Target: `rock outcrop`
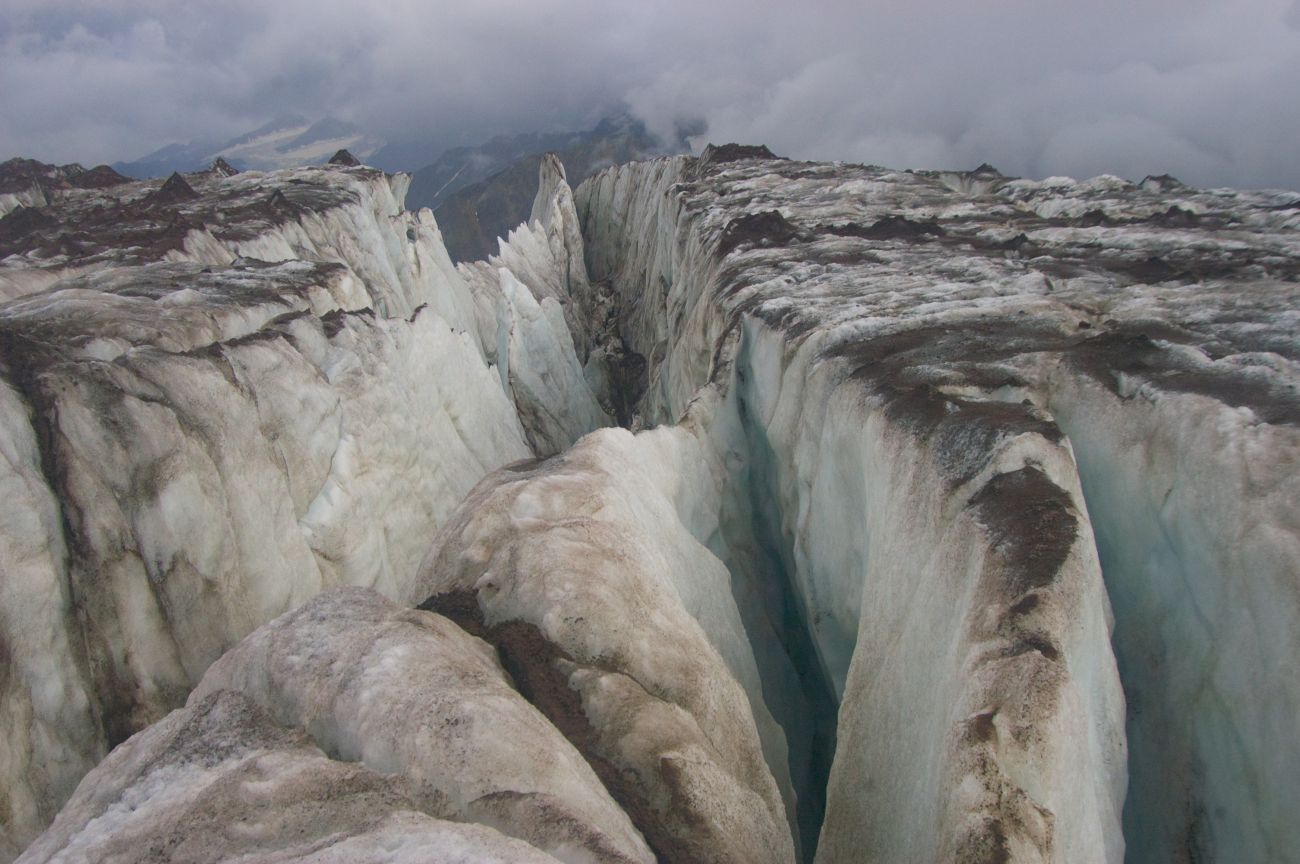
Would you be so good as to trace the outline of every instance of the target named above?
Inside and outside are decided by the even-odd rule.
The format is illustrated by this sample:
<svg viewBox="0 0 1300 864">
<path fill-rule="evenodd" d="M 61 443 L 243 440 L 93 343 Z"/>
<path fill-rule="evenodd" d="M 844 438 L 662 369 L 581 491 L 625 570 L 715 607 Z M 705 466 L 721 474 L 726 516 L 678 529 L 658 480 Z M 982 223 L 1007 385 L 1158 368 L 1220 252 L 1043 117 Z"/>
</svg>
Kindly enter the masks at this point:
<svg viewBox="0 0 1300 864">
<path fill-rule="evenodd" d="M 130 178 L 123 176 L 108 165 L 100 165 L 88 170 L 76 163 L 60 166 L 43 163 L 31 159 L 14 158 L 0 164 L 0 219 L 19 207 L 41 207 L 59 198 L 66 191 L 78 189 L 100 189 L 130 182 Z"/>
</svg>

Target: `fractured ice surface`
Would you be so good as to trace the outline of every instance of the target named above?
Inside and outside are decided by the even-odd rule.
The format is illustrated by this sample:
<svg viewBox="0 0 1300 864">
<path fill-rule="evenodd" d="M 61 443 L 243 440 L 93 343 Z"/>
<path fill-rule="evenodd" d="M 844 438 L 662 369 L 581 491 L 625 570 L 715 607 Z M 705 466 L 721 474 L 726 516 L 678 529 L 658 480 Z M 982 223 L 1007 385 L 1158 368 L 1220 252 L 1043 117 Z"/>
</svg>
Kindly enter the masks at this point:
<svg viewBox="0 0 1300 864">
<path fill-rule="evenodd" d="M 0 824 L 14 852 L 35 835 L 107 749 L 179 705 L 210 663 L 255 627 L 333 585 L 363 585 L 403 599 L 437 525 L 485 473 L 532 453 L 531 438 L 480 337 L 475 295 L 448 260 L 430 216 L 400 210 L 405 180 L 368 169 L 325 168 L 264 175 L 210 172 L 167 183 L 67 191 L 45 207 L 38 227 L 9 236 L 0 277 L 13 299 L 0 308 L 4 440 L 3 645 L 9 670 L 0 680 L 0 707 L 7 731 L 0 759 L 5 788 Z M 563 331 L 529 356 L 538 375 L 552 361 L 580 376 L 571 352 L 561 357 Z"/>
<path fill-rule="evenodd" d="M 1297 360 L 1300 199 L 1292 193 L 1189 189 L 1170 178 L 1019 181 L 992 172 L 916 172 L 776 159 L 763 148 L 734 146 L 608 170 L 572 192 L 557 161 L 544 160 L 534 212 L 489 261 L 452 267 L 431 216 L 401 211 L 406 178 L 348 166 L 229 176 L 219 171 L 104 189 L 67 182 L 0 228 L 0 448 L 0 701 L 1 821 L 12 858 L 67 805 L 28 853 L 29 860 L 109 859 L 145 847 L 180 860 L 261 859 L 661 861 L 1297 862 L 1300 761 L 1300 534 Z"/>
<path fill-rule="evenodd" d="M 189 699 L 192 704 L 228 688 L 241 691 L 285 726 L 301 727 L 334 758 L 359 762 L 382 774 L 406 776 L 421 808 L 439 817 L 484 823 L 560 857 L 606 862 L 652 861 L 644 842 L 585 762 L 552 725 L 514 690 L 491 648 L 439 615 L 404 608 L 365 588 L 331 590 L 255 632 L 212 666 Z"/>
<path fill-rule="evenodd" d="M 586 278 L 582 240 L 573 198 L 558 160 L 549 154 L 541 166 L 541 181 L 531 221 L 520 226 L 500 246 L 500 254 L 485 261 L 461 265 L 458 269 L 477 298 L 483 342 L 514 402 L 535 453 L 550 456 L 567 448 L 586 432 L 612 423 L 610 413 L 599 400 L 610 401 L 610 393 L 598 386 L 594 390 L 582 363 L 590 353 L 589 339 L 593 329 L 581 318 L 591 290 Z"/>
<path fill-rule="evenodd" d="M 1131 861 L 1296 860 L 1297 777 L 1300 610 L 1297 489 L 1296 294 L 1300 206 L 1295 194 L 1192 190 L 1166 178 L 1016 181 L 994 174 L 933 174 L 773 160 L 730 147 L 704 156 L 610 169 L 578 190 L 592 279 L 612 281 L 632 348 L 651 359 L 644 417 L 704 423 L 695 394 L 706 384 L 727 394 L 747 431 L 749 473 L 758 472 L 780 527 L 775 545 L 840 705 L 838 740 L 817 860 L 1120 860 L 1127 838 Z M 1127 723 L 1132 781 L 1126 781 L 1124 701 L 1116 671 L 1130 688 Z M 1111 656 L 1108 617 L 1114 601 L 1119 670 Z"/>
</svg>

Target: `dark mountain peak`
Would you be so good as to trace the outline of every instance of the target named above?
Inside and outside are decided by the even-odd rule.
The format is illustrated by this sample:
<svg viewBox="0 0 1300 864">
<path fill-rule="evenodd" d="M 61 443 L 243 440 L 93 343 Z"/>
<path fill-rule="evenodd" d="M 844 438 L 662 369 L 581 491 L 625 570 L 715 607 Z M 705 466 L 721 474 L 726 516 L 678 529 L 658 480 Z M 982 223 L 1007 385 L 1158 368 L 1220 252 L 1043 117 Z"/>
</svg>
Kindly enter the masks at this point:
<svg viewBox="0 0 1300 864">
<path fill-rule="evenodd" d="M 0 163 L 0 175 L 7 175 L 13 173 L 27 173 L 34 170 L 41 170 L 53 167 L 39 161 L 22 157 L 14 157 Z"/>
<path fill-rule="evenodd" d="M 211 165 L 207 172 L 220 177 L 229 177 L 239 173 L 239 170 L 232 165 L 223 157 L 218 157 Z"/>
<path fill-rule="evenodd" d="M 176 204 L 195 199 L 199 196 L 180 173 L 174 171 L 160 188 L 146 197 L 146 201 L 151 204 Z"/>
<path fill-rule="evenodd" d="M 361 162 L 346 149 L 340 149 L 329 159 L 328 164 L 349 167 L 361 166 Z"/>
<path fill-rule="evenodd" d="M 700 156 L 700 165 L 703 166 L 748 160 L 773 160 L 783 158 L 777 156 L 764 145 L 745 145 L 734 143 L 720 145 L 709 144 Z"/>
<path fill-rule="evenodd" d="M 58 166 L 20 157 L 15 157 L 0 164 L 0 192 L 12 192 L 30 188 L 37 184 L 43 189 L 54 188 L 65 184 L 66 173 Z"/>
<path fill-rule="evenodd" d="M 1156 192 L 1173 191 L 1189 188 L 1174 176 L 1167 174 L 1160 175 L 1149 175 L 1142 180 L 1139 185 L 1143 190 Z"/>
<path fill-rule="evenodd" d="M 997 168 L 986 162 L 982 163 L 971 173 L 975 175 L 991 175 L 1000 177 L 1004 176 Z"/>
<path fill-rule="evenodd" d="M 70 188 L 95 189 L 113 186 L 131 181 L 106 164 L 88 170 L 76 162 L 63 165 L 48 164 L 29 159 L 15 158 L 0 164 L 0 191 L 13 192 L 37 186 L 46 194 Z"/>
<path fill-rule="evenodd" d="M 110 187 L 125 183 L 131 182 L 131 179 L 123 175 L 105 163 L 91 169 L 78 172 L 71 180 L 72 185 L 82 189 L 97 189 Z"/>
</svg>

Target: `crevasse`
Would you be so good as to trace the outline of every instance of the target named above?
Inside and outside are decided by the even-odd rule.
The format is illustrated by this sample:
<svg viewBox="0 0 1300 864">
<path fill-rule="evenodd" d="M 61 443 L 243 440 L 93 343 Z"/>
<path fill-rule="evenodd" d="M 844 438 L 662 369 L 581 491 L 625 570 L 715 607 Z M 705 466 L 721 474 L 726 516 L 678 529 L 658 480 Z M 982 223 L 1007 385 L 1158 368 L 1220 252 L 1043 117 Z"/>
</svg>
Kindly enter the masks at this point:
<svg viewBox="0 0 1300 864">
<path fill-rule="evenodd" d="M 22 254 L 0 264 L 4 455 L 0 644 L 15 657 L 0 685 L 5 722 L 31 731 L 1 749 L 3 841 L 15 853 L 55 818 L 23 861 L 172 841 L 181 822 L 194 848 L 307 856 L 325 830 L 363 857 L 402 839 L 403 856 L 471 848 L 485 860 L 813 862 L 1294 860 L 1298 627 L 1295 335 L 1280 307 L 1294 228 L 1280 198 L 1097 178 L 1082 183 L 790 162 L 731 144 L 702 154 L 608 169 L 572 192 L 556 159 L 544 159 L 534 212 L 489 261 L 452 267 L 429 215 L 402 212 L 403 179 L 348 166 L 251 176 L 191 175 L 195 196 L 169 225 L 192 225 L 162 261 L 136 260 L 152 246 L 98 250 L 99 264 Z M 256 764 L 264 814 L 233 792 Z M 219 208 L 256 216 L 233 227 Z M 256 826 L 232 841 L 225 824 Z"/>
<path fill-rule="evenodd" d="M 1041 331 L 1077 322 L 1078 282 L 1053 301 L 1050 282 L 1019 264 L 1008 279 L 981 271 L 984 288 L 929 283 L 891 271 L 835 273 L 844 246 L 789 235 L 726 248 L 744 215 L 770 208 L 810 235 L 857 205 L 820 196 L 836 187 L 874 186 L 880 209 L 898 207 L 899 175 L 845 182 L 854 172 L 829 169 L 800 191 L 791 175 L 820 169 L 746 162 L 709 168 L 681 159 L 608 170 L 577 191 L 592 279 L 612 282 L 629 342 L 650 360 L 649 390 L 639 409 L 648 422 L 680 419 L 731 465 L 730 495 L 709 546 L 727 563 L 773 710 L 792 739 L 832 740 L 813 720 L 831 703 L 790 685 L 793 678 L 824 680 L 839 705 L 838 737 L 818 860 L 923 860 L 992 847 L 1016 860 L 1289 860 L 1297 844 L 1283 811 L 1294 803 L 1297 600 L 1294 473 L 1257 466 L 1295 464 L 1295 430 L 1208 395 L 1145 386 L 1119 351 L 1099 376 L 1093 343 Z M 838 346 L 901 326 L 924 331 L 920 344 L 966 339 L 946 361 L 992 367 L 930 389 L 917 399 L 973 419 L 948 427 L 874 382 L 875 370 Z M 1033 493 L 1021 479 L 1041 475 L 1060 496 L 1075 532 L 1053 575 L 996 567 L 1006 544 L 989 501 L 1019 483 L 1009 505 L 1023 508 Z M 1022 401 L 1035 419 L 1029 429 L 980 430 L 981 417 Z M 1033 315 L 1004 328 L 1006 344 L 990 351 L 979 305 L 1000 316 Z M 1121 195 L 1134 187 L 1102 177 L 1067 194 Z M 816 652 L 805 652 L 782 626 L 793 609 Z M 795 789 L 808 800 L 808 775 L 791 747 Z M 1043 194 L 1018 181 L 1003 185 L 1006 198 Z M 1012 529 L 1031 535 L 1044 527 L 1029 520 Z M 853 249 L 857 262 L 894 263 Z"/>
</svg>

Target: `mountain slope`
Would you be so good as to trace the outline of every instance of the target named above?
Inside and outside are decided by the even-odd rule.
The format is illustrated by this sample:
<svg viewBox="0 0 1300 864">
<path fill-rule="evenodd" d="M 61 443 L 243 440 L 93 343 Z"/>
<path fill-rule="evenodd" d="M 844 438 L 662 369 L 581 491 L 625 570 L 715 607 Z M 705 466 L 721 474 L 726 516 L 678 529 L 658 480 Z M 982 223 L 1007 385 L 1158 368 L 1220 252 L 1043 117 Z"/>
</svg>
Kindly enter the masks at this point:
<svg viewBox="0 0 1300 864">
<path fill-rule="evenodd" d="M 252 131 L 221 142 L 199 142 L 188 144 L 170 144 L 136 160 L 114 163 L 114 169 L 130 177 L 143 178 L 165 176 L 174 172 L 190 172 L 202 170 L 221 157 L 242 170 L 271 170 L 323 163 L 337 150 L 346 149 L 363 161 L 384 144 L 354 125 L 334 118 L 326 118 L 313 122 L 294 115 L 285 115 Z"/>
<path fill-rule="evenodd" d="M 534 195 L 537 174 L 545 152 L 556 152 L 574 185 L 605 167 L 685 150 L 685 143 L 663 144 L 650 135 L 641 123 L 625 117 L 608 119 L 587 132 L 559 135 L 528 135 L 494 139 L 480 148 L 460 148 L 448 152 L 435 163 L 414 173 L 407 204 L 413 209 L 426 206 L 434 210 L 450 255 L 457 261 L 481 260 L 497 252 L 497 240 L 528 217 Z"/>
</svg>

